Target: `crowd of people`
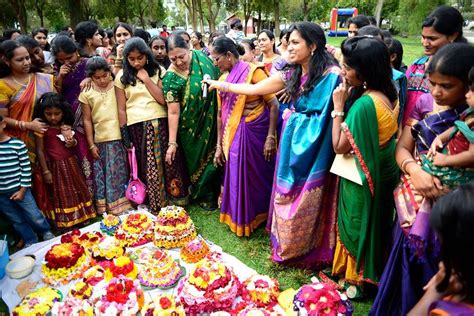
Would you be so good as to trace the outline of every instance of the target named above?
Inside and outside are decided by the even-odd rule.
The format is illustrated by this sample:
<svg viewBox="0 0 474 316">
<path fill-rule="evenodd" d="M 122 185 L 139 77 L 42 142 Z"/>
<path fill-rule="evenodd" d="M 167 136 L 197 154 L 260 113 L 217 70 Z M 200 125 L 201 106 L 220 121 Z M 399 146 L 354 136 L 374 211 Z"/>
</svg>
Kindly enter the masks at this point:
<svg viewBox="0 0 474 316">
<path fill-rule="evenodd" d="M 220 209 L 220 221 L 238 236 L 248 236 L 265 221 L 272 248 L 271 260 L 286 265 L 319 270 L 321 278 L 348 291 L 352 298 L 362 297 L 372 287 L 379 288 L 370 314 L 385 315 L 424 314 L 430 309 L 438 311 L 474 311 L 473 249 L 472 228 L 474 212 L 474 50 L 462 35 L 463 17 L 454 7 L 442 6 L 434 10 L 420 26 L 424 55 L 407 67 L 402 63 L 403 47 L 390 33 L 371 24 L 370 18 L 360 15 L 348 20 L 349 37 L 338 47 L 328 46 L 323 29 L 315 23 L 297 22 L 281 33 L 279 46 L 272 31 L 263 29 L 255 39 L 245 39 L 240 20 L 233 20 L 229 34 L 212 33 L 206 46 L 201 32 L 165 31 L 154 37 L 121 21 L 111 30 L 102 30 L 94 21 L 79 22 L 73 31 L 67 28 L 48 43 L 48 30 L 40 28 L 27 35 L 15 30 L 6 32 L 0 47 L 0 220 L 10 222 L 26 245 L 52 238 L 50 224 L 59 232 L 84 224 L 103 212 L 118 214 L 135 206 L 129 195 L 145 195 L 129 185 L 130 168 L 146 189 L 146 203 L 153 214 L 166 205 L 198 204 L 206 210 Z"/>
</svg>

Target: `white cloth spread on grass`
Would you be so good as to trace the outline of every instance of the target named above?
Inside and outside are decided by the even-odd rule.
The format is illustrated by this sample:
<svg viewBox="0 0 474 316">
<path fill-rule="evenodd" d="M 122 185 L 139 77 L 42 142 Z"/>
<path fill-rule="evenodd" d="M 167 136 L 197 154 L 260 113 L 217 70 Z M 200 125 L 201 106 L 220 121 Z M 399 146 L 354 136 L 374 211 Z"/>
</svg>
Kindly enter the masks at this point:
<svg viewBox="0 0 474 316">
<path fill-rule="evenodd" d="M 51 240 L 37 243 L 10 256 L 11 259 L 32 254 L 36 256 L 36 261 L 33 273 L 22 279 L 12 279 L 5 275 L 0 281 L 0 288 L 2 291 L 2 297 L 11 311 L 19 304 L 21 300 L 16 291 L 17 285 L 25 279 L 38 282 L 37 288 L 45 285 L 41 279 L 41 267 L 44 261 L 45 253 L 55 244 L 60 243 L 61 235 Z M 228 254 L 224 253 L 220 247 L 206 240 L 211 247 L 211 251 L 215 251 L 222 252 L 222 257 L 224 262 L 227 266 L 232 267 L 241 282 L 257 272 L 247 266 L 235 257 Z M 171 293 L 176 295 L 177 291 L 177 286 L 166 290 L 157 289 L 145 291 L 145 300 L 148 301 L 153 297 L 161 293 Z M 175 260 L 179 260 L 181 265 L 185 267 L 188 274 L 190 272 L 194 264 L 188 264 L 181 260 L 179 254 L 181 253 L 179 248 L 166 250 Z M 81 229 L 81 234 L 90 231 L 100 231 L 100 221 Z M 79 280 L 74 280 L 70 283 L 56 288 L 62 292 L 64 297 L 66 297 L 71 286 Z M 149 216 L 155 221 L 156 217 L 145 211 L 139 211 L 129 213 L 144 213 Z M 149 243 L 139 247 L 149 246 L 153 243 Z M 123 220 L 124 215 L 120 216 Z"/>
</svg>

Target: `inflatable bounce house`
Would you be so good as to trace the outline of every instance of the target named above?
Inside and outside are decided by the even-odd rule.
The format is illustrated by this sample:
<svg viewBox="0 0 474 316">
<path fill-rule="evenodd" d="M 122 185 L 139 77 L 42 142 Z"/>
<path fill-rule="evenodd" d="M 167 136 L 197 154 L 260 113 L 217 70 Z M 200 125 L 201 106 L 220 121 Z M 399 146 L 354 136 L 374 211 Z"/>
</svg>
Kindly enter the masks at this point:
<svg viewBox="0 0 474 316">
<path fill-rule="evenodd" d="M 350 18 L 358 15 L 358 8 L 332 8 L 330 16 L 330 28 L 328 36 L 335 37 L 340 37 L 348 35 L 348 26 L 346 22 Z"/>
</svg>

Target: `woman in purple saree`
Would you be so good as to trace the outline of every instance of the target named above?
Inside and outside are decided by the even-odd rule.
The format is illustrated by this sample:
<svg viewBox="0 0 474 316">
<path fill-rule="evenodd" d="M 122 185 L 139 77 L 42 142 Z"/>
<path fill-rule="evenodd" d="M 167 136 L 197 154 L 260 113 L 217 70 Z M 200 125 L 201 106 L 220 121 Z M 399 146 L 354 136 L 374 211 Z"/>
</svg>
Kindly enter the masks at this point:
<svg viewBox="0 0 474 316">
<path fill-rule="evenodd" d="M 278 108 L 278 102 L 273 94 L 262 96 L 246 96 L 228 92 L 220 91 L 218 95 L 219 103 L 218 128 L 218 139 L 215 157 L 215 164 L 225 164 L 224 182 L 222 192 L 220 221 L 228 225 L 237 236 L 250 236 L 251 232 L 267 219 L 270 200 L 275 161 L 274 156 L 276 149 L 276 138 L 275 134 Z M 229 83 L 256 83 L 268 77 L 263 68 L 239 60 L 239 49 L 231 39 L 223 36 L 214 40 L 212 56 L 217 67 L 223 72 L 229 72 L 219 79 Z"/>
</svg>

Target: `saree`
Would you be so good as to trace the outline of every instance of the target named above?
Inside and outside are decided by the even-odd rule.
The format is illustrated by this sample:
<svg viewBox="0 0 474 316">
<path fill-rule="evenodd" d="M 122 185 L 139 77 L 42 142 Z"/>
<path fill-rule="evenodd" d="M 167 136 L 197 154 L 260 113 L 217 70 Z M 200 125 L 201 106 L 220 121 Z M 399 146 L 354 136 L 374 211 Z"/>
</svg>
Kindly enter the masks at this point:
<svg viewBox="0 0 474 316">
<path fill-rule="evenodd" d="M 274 168 L 274 159 L 266 161 L 263 154 L 263 150 L 270 122 L 269 111 L 264 101 L 268 101 L 274 98 L 274 94 L 263 97 L 249 97 L 221 91 L 219 94 L 222 122 L 221 130 L 223 151 L 226 158 L 223 186 L 221 200 L 221 207 L 220 222 L 227 224 L 237 236 L 250 236 L 251 232 L 266 220 L 270 201 Z M 228 75 L 220 78 L 230 83 L 254 83 L 267 78 L 266 73 L 262 68 L 239 60 Z M 261 101 L 247 116 L 243 116 L 246 101 L 253 102 Z"/>
<path fill-rule="evenodd" d="M 293 110 L 287 110 L 284 119 L 282 133 L 276 159 L 276 163 L 267 228 L 271 233 L 272 257 L 273 261 L 306 268 L 318 268 L 332 263 L 336 237 L 336 218 L 337 178 L 329 172 L 334 156 L 331 139 L 332 121 L 330 114 L 333 109 L 332 98 L 332 93 L 340 81 L 338 68 L 331 66 L 307 94 L 301 96 L 295 101 Z"/>
<path fill-rule="evenodd" d="M 190 72 L 187 77 L 171 69 L 167 71 L 163 79 L 163 90 L 166 103 L 180 102 L 180 118 L 178 130 L 178 141 L 183 149 L 185 162 L 191 183 L 191 200 L 215 203 L 219 192 L 220 174 L 213 164 L 213 160 L 215 152 L 215 145 L 217 141 L 217 99 L 215 91 L 208 91 L 207 99 L 203 97 L 202 86 L 201 82 L 205 73 L 210 75 L 212 79 L 217 79 L 218 71 L 209 58 L 202 52 L 193 50 Z"/>
<path fill-rule="evenodd" d="M 418 99 L 422 95 L 430 92 L 428 79 L 425 76 L 425 65 L 428 60 L 428 56 L 423 56 L 415 61 L 412 65 L 410 65 L 406 72 L 407 82 L 407 89 L 406 102 L 403 111 L 402 127 L 407 121 L 411 116 L 411 114 L 415 107 Z"/>
<path fill-rule="evenodd" d="M 396 110 L 389 110 L 385 104 L 382 109 L 389 115 L 384 124 L 379 116 L 377 107 L 382 107 L 374 97 L 367 95 L 358 99 L 351 108 L 341 127 L 353 150 L 357 168 L 362 181 L 362 186 L 343 178 L 340 179 L 338 208 L 338 235 L 339 239 L 333 264 L 333 274 L 344 273 L 346 281 L 359 284 L 366 282 L 377 284 L 383 269 L 383 248 L 387 243 L 384 233 L 390 228 L 390 221 L 393 216 L 393 200 L 392 191 L 398 181 L 399 171 L 394 156 L 396 143 L 392 135 L 396 134 L 398 113 Z M 370 121 L 378 124 L 368 124 Z"/>
<path fill-rule="evenodd" d="M 40 73 L 34 73 L 26 87 L 22 87 L 18 90 L 14 87 L 10 86 L 5 80 L 0 80 L 0 107 L 8 107 L 8 116 L 13 119 L 28 122 L 32 121 L 35 103 L 43 94 L 54 91 L 53 85 L 54 79 L 53 75 Z M 5 131 L 8 135 L 22 140 L 27 145 L 32 171 L 32 191 L 39 208 L 46 214 L 49 207 L 48 202 L 47 194 L 44 187 L 41 168 L 36 158 L 36 148 L 33 131 L 27 130 L 23 130 L 16 128 L 10 128 L 6 127 Z"/>
<path fill-rule="evenodd" d="M 474 315 L 474 304 L 459 303 L 443 299 L 444 300 L 439 300 L 432 303 L 429 308 L 429 316 L 461 316 Z"/>
<path fill-rule="evenodd" d="M 395 205 L 399 222 L 394 225 L 394 243 L 380 281 L 378 292 L 369 315 L 406 315 L 424 294 L 423 288 L 438 270 L 439 254 L 439 242 L 429 225 L 429 217 L 433 200 L 422 197 L 415 189 L 408 175 L 402 175 L 400 183 L 394 191 Z M 412 135 L 415 141 L 415 158 L 419 159 L 421 154 L 426 154 L 434 138 L 452 126 L 467 106 L 463 105 L 440 112 L 433 113 L 437 110 L 432 103 L 431 113 L 412 127 Z"/>
<path fill-rule="evenodd" d="M 75 116 L 75 120 L 73 127 L 76 133 L 75 136 L 78 142 L 76 149 L 76 153 L 78 157 L 80 167 L 86 179 L 87 186 L 91 194 L 94 194 L 93 163 L 93 159 L 88 148 L 88 145 L 84 130 L 82 110 L 78 99 L 80 92 L 80 84 L 86 77 L 85 67 L 88 59 L 86 58 L 81 58 L 81 60 L 76 64 L 71 72 L 67 74 L 63 80 L 61 93 L 69 103 Z"/>
</svg>

